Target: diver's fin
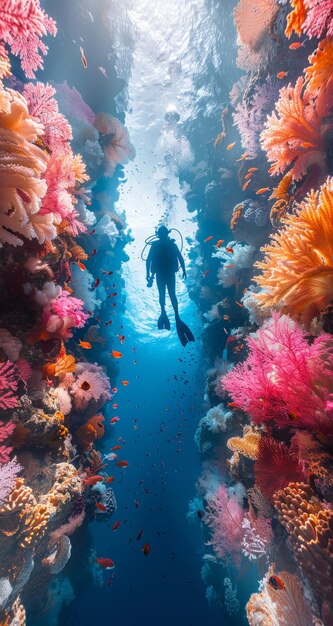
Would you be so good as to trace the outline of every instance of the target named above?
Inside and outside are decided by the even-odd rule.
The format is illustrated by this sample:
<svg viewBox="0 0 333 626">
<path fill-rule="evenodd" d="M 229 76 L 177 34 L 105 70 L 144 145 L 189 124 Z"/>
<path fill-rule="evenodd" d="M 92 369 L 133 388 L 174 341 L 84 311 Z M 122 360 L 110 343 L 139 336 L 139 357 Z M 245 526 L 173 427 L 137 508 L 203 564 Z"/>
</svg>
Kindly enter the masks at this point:
<svg viewBox="0 0 333 626">
<path fill-rule="evenodd" d="M 158 324 L 158 329 L 165 329 L 170 330 L 170 322 L 168 317 L 166 313 L 164 312 L 163 312 L 158 319 L 157 326 Z"/>
<path fill-rule="evenodd" d="M 180 318 L 176 318 L 176 327 L 178 335 L 179 338 L 183 346 L 185 347 L 188 342 L 192 342 L 196 340 L 195 339 L 191 331 L 188 327 Z"/>
</svg>

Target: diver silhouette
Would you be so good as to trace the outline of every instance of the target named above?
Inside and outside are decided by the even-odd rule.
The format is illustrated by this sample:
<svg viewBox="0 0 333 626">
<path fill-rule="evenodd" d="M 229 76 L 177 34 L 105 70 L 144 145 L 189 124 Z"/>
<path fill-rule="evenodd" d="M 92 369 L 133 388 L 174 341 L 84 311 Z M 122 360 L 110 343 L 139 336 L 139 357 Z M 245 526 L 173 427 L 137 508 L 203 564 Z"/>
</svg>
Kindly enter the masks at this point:
<svg viewBox="0 0 333 626">
<path fill-rule="evenodd" d="M 158 329 L 165 329 L 170 330 L 170 322 L 165 310 L 166 290 L 167 289 L 175 315 L 176 327 L 179 338 L 183 346 L 194 340 L 193 334 L 186 324 L 180 319 L 178 309 L 178 301 L 176 295 L 176 274 L 180 266 L 183 272 L 183 278 L 186 279 L 186 272 L 184 259 L 174 239 L 169 238 L 170 231 L 163 225 L 158 228 L 155 236 L 145 241 L 151 246 L 146 262 L 146 272 L 147 286 L 151 288 L 155 275 L 159 294 L 159 301 L 161 309 L 161 314 L 158 320 Z"/>
</svg>

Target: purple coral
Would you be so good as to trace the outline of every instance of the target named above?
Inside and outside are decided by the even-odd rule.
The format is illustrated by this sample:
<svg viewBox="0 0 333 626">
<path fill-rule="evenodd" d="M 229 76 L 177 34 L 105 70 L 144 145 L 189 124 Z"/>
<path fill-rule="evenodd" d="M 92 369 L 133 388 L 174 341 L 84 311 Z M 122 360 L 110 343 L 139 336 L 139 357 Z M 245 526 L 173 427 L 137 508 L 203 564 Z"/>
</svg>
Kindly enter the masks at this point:
<svg viewBox="0 0 333 626">
<path fill-rule="evenodd" d="M 81 362 L 77 364 L 76 376 L 77 376 L 75 381 L 70 389 L 70 392 L 73 397 L 75 407 L 78 409 L 85 409 L 89 403 L 93 400 L 100 406 L 111 399 L 110 387 L 111 388 L 109 379 L 101 367 L 96 364 Z"/>
<path fill-rule="evenodd" d="M 212 529 L 212 538 L 210 542 L 219 558 L 224 559 L 230 559 L 237 563 L 240 561 L 241 549 L 241 543 L 243 539 L 244 532 L 242 527 L 244 516 L 244 510 L 238 503 L 237 499 L 234 495 L 229 496 L 227 488 L 224 484 L 221 484 L 213 495 L 209 497 L 209 504 L 207 512 L 204 518 L 205 523 Z"/>
<path fill-rule="evenodd" d="M 5 410 L 8 409 L 12 409 L 18 406 L 18 399 L 16 394 L 18 389 L 18 379 L 17 370 L 14 364 L 9 361 L 4 361 L 6 362 L 0 363 L 0 408 Z"/>
</svg>

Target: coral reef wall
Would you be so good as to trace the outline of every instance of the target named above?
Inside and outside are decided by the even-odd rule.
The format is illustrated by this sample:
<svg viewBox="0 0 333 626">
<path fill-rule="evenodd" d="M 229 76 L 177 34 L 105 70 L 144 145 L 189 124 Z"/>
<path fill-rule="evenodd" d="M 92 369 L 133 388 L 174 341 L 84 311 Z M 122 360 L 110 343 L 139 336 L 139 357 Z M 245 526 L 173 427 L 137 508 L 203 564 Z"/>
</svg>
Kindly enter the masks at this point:
<svg viewBox="0 0 333 626">
<path fill-rule="evenodd" d="M 56 22 L 41 7 L 39 1 L 4 0 L 1 7 L 0 30 L 0 393 L 0 623 L 8 625 L 34 623 L 49 611 L 57 616 L 63 601 L 68 603 L 73 595 L 70 573 L 63 579 L 61 573 L 73 555 L 72 544 L 76 532 L 91 520 L 108 520 L 116 508 L 115 496 L 98 447 L 106 429 L 107 403 L 115 393 L 114 382 L 117 370 L 100 327 L 110 326 L 117 317 L 116 303 L 121 303 L 121 279 L 119 272 L 125 242 L 123 218 L 112 211 L 120 173 L 114 169 L 135 154 L 126 129 L 115 115 L 114 99 L 108 98 L 109 111 L 101 110 L 98 103 L 87 104 L 77 89 L 67 83 L 44 82 L 42 69 L 49 39 L 57 33 Z M 90 546 L 90 553 L 85 555 L 87 567 L 101 569 L 103 564 Z M 78 54 L 76 61 L 86 70 Z M 113 340 L 120 344 L 121 336 Z"/>
<path fill-rule="evenodd" d="M 203 463 L 196 496 L 190 503 L 189 518 L 201 524 L 206 544 L 202 572 L 209 602 L 218 602 L 230 624 L 247 622 L 254 626 L 261 624 L 333 624 L 331 593 L 333 557 L 332 489 L 333 449 L 332 404 L 333 339 L 332 334 L 333 266 L 332 229 L 333 207 L 333 106 L 332 3 L 315 0 L 264 1 L 240 0 L 233 9 L 236 65 L 229 59 L 230 76 L 240 75 L 220 113 L 222 129 L 206 122 L 206 131 L 212 131 L 212 140 L 195 171 L 189 177 L 188 205 L 197 206 L 203 191 L 207 203 L 199 210 L 196 259 L 191 294 L 198 305 L 205 322 L 203 339 L 207 365 L 206 413 L 199 423 L 195 439 Z M 255 582 L 264 575 L 258 592 Z"/>
</svg>

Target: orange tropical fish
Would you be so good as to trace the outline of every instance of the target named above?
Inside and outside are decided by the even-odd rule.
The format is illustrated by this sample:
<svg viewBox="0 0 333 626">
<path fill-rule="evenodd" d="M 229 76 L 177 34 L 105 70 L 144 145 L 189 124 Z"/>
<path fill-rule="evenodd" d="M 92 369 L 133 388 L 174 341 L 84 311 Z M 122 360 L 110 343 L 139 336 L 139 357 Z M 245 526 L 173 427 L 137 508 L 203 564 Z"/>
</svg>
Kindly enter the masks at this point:
<svg viewBox="0 0 333 626">
<path fill-rule="evenodd" d="M 215 245 L 216 248 L 220 248 L 224 242 L 223 238 L 222 240 L 221 238 L 220 241 L 219 239 Z"/>
<path fill-rule="evenodd" d="M 265 193 L 270 190 L 270 187 L 264 187 L 262 188 L 257 191 L 256 190 L 256 195 L 260 195 Z"/>
<path fill-rule="evenodd" d="M 227 265 L 224 265 L 225 268 L 231 268 L 236 267 L 236 264 L 231 264 Z"/>
<path fill-rule="evenodd" d="M 244 305 L 241 303 L 237 301 L 234 302 L 241 308 L 244 308 Z"/>
<path fill-rule="evenodd" d="M 101 503 L 100 502 L 96 502 L 95 505 L 97 509 L 101 512 L 107 512 L 107 507 Z"/>
<path fill-rule="evenodd" d="M 118 389 L 115 387 L 114 388 L 113 387 L 111 391 L 113 392 L 111 393 L 117 393 Z"/>
<path fill-rule="evenodd" d="M 142 549 L 143 552 L 145 556 L 148 556 L 150 552 L 150 545 L 149 543 L 145 543 Z"/>
<path fill-rule="evenodd" d="M 85 56 L 84 51 L 82 47 L 80 47 L 80 50 L 82 63 L 85 69 L 87 69 L 88 66 L 86 57 Z"/>
<path fill-rule="evenodd" d="M 78 345 L 82 348 L 85 349 L 91 349 L 92 347 L 91 343 L 90 343 L 86 341 L 82 341 L 80 340 Z"/>
<path fill-rule="evenodd" d="M 259 170 L 259 168 L 257 167 L 252 167 L 248 169 L 248 172 L 254 172 Z"/>
<path fill-rule="evenodd" d="M 224 321 L 229 321 L 230 319 L 229 315 L 226 314 L 224 315 L 223 316 Z"/>
<path fill-rule="evenodd" d="M 231 253 L 235 253 L 234 252 L 233 248 L 229 247 L 227 247 L 225 248 L 227 252 Z"/>
<path fill-rule="evenodd" d="M 228 405 L 227 406 L 232 408 L 236 408 L 238 406 L 236 402 L 230 402 L 226 404 Z"/>
<path fill-rule="evenodd" d="M 115 477 L 113 476 L 107 476 L 104 480 L 104 482 L 110 484 L 114 481 Z"/>
<path fill-rule="evenodd" d="M 286 77 L 288 74 L 288 72 L 286 71 L 281 71 L 277 73 L 277 77 L 278 79 L 282 79 Z"/>
<path fill-rule="evenodd" d="M 118 422 L 120 418 L 117 416 L 113 416 L 115 417 L 111 418 L 110 423 L 112 425 Z"/>
<path fill-rule="evenodd" d="M 213 236 L 208 236 L 204 241 L 204 243 L 206 243 L 212 240 L 213 238 Z"/>
<path fill-rule="evenodd" d="M 244 180 L 247 180 L 252 177 L 252 172 L 248 172 L 244 177 Z"/>
<path fill-rule="evenodd" d="M 291 50 L 296 50 L 298 49 L 304 45 L 303 42 L 295 42 L 291 44 L 290 43 L 289 48 Z"/>
<path fill-rule="evenodd" d="M 120 450 L 122 447 L 121 445 L 116 445 L 112 447 L 111 450 L 114 451 Z"/>
<path fill-rule="evenodd" d="M 122 380 L 121 383 L 123 386 L 128 386 L 129 382 L 130 381 L 124 380 Z"/>
<path fill-rule="evenodd" d="M 118 351 L 114 350 L 112 350 L 111 354 L 113 358 L 117 358 L 117 359 L 122 357 L 122 353 Z"/>
<path fill-rule="evenodd" d="M 124 468 L 128 467 L 128 461 L 124 460 L 123 460 L 116 462 L 116 465 L 121 468 Z"/>
<path fill-rule="evenodd" d="M 244 185 L 242 187 L 242 191 L 245 191 L 246 189 L 249 185 L 251 181 L 251 177 L 249 180 L 248 179 L 246 183 L 244 183 Z"/>
<path fill-rule="evenodd" d="M 119 529 L 120 525 L 120 521 L 116 521 L 113 525 L 112 527 L 112 531 L 115 531 Z"/>
<path fill-rule="evenodd" d="M 86 269 L 86 267 L 81 261 L 77 261 L 77 264 L 79 268 L 83 271 L 87 270 Z"/>
<path fill-rule="evenodd" d="M 304 142 L 300 144 L 300 147 L 306 149 L 310 148 L 314 148 L 315 147 L 313 143 L 309 142 Z"/>
<path fill-rule="evenodd" d="M 113 409 L 117 409 L 118 407 L 118 403 L 114 403 L 112 406 Z"/>
<path fill-rule="evenodd" d="M 278 576 L 274 575 L 269 578 L 269 584 L 276 590 L 285 590 L 285 585 L 282 579 Z"/>
<path fill-rule="evenodd" d="M 94 286 L 93 284 L 93 289 L 95 289 L 99 286 L 100 282 L 100 280 L 98 277 L 95 281 Z"/>
<path fill-rule="evenodd" d="M 248 152 L 244 153 L 238 160 L 237 158 L 237 162 L 242 161 L 246 159 L 251 155 L 249 154 L 251 153 Z"/>
<path fill-rule="evenodd" d="M 94 486 L 95 485 L 99 482 L 101 482 L 103 481 L 103 477 L 96 475 L 94 476 L 90 476 L 88 477 L 83 481 L 84 485 L 90 486 Z"/>
<path fill-rule="evenodd" d="M 103 558 L 96 558 L 96 562 L 102 567 L 106 569 L 113 569 L 115 568 L 115 564 L 113 560 L 111 558 L 107 558 L 101 557 Z"/>
<path fill-rule="evenodd" d="M 228 151 L 232 149 L 235 145 L 236 142 L 234 142 L 229 144 L 228 144 L 226 148 Z"/>
</svg>

